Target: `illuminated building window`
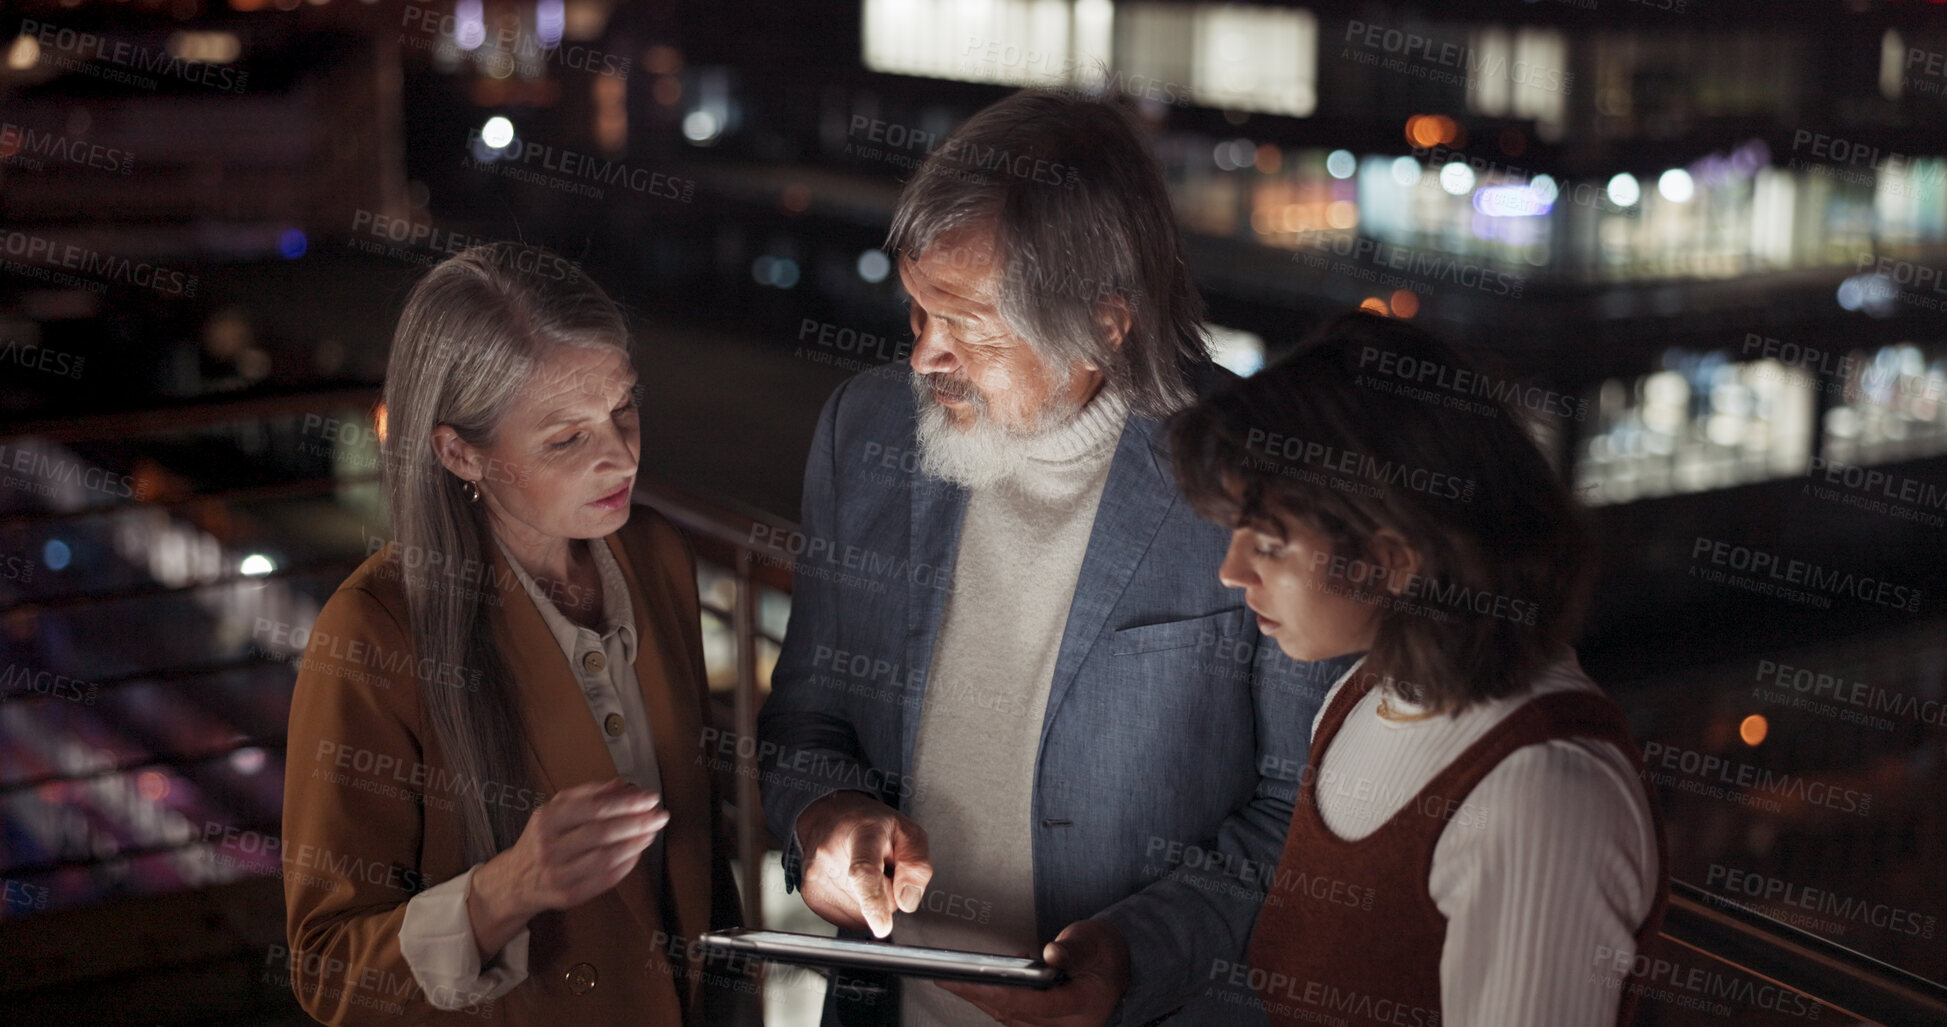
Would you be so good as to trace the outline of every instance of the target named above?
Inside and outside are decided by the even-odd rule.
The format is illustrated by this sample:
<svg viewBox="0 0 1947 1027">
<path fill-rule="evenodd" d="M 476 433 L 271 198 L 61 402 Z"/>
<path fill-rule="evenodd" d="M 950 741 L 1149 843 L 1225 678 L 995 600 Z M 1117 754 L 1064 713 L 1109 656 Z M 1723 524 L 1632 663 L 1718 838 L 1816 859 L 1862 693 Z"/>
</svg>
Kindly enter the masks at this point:
<svg viewBox="0 0 1947 1027">
<path fill-rule="evenodd" d="M 1794 262 L 1794 228 L 1797 217 L 1797 181 L 1791 171 L 1766 167 L 1757 170 L 1753 183 L 1750 252 L 1754 266 L 1765 269 L 1791 267 Z"/>
<path fill-rule="evenodd" d="M 1496 26 L 1473 31 L 1466 60 L 1468 109 L 1491 116 L 1535 120 L 1537 135 L 1548 141 L 1560 140 L 1566 121 L 1568 96 L 1574 89 L 1574 77 L 1568 66 L 1567 43 L 1558 30 L 1525 28 L 1512 30 Z"/>
<path fill-rule="evenodd" d="M 1947 452 L 1947 358 L 1937 349 L 1930 355 L 1918 345 L 1905 343 L 1868 351 L 1854 351 L 1841 362 L 1839 370 L 1845 381 L 1839 400 L 1825 414 L 1822 453 L 1833 464 L 1865 465 L 1925 457 Z"/>
<path fill-rule="evenodd" d="M 1879 247 L 1922 244 L 1947 239 L 1947 158 L 1936 157 L 1916 158 L 1899 157 L 1884 160 L 1873 171 L 1873 215 L 1876 241 Z"/>
<path fill-rule="evenodd" d="M 1317 22 L 1309 10 L 1229 5 L 1201 5 L 1194 9 L 1191 81 L 1193 101 L 1199 105 L 1298 117 L 1311 116 L 1316 106 Z"/>
<path fill-rule="evenodd" d="M 1882 36 L 1879 83 L 1882 96 L 1886 99 L 1896 101 L 1902 97 L 1904 89 L 1906 46 L 1897 30 L 1889 27 Z"/>
<path fill-rule="evenodd" d="M 1071 46 L 1077 6 L 1064 0 L 867 0 L 863 7 L 863 62 L 869 70 L 927 77 L 1011 85 L 1057 85 L 1069 83 L 1075 70 L 1092 56 L 1074 52 Z"/>
<path fill-rule="evenodd" d="M 1816 380 L 1800 369 L 1772 360 L 1734 362 L 1720 352 L 1694 354 L 1674 350 L 1664 355 L 1663 370 L 1628 381 L 1613 379 L 1603 382 L 1592 408 L 1575 471 L 1577 488 L 1589 506 L 1697 492 L 1802 474 L 1809 459 L 1816 405 Z"/>
<path fill-rule="evenodd" d="M 1758 137 L 1645 173 L 1554 178 L 1441 155 L 1435 146 L 1456 146 L 1451 117 L 1423 109 L 1404 121 L 1412 154 L 1332 151 L 1321 166 L 1318 153 L 1252 138 L 1164 133 L 1155 142 L 1182 225 L 1195 233 L 1294 248 L 1355 235 L 1494 268 L 1508 275 L 1577 283 L 1730 279 L 1768 271 L 1857 266 L 1860 254 L 1947 242 L 1947 160 L 1938 157 L 1885 159 L 1868 164 L 1799 147 L 1777 155 Z M 1315 109 L 1320 38 L 1309 10 L 1255 5 L 1069 0 L 867 0 L 863 7 L 864 63 L 872 70 L 996 84 L 1099 88 L 1171 103 L 1306 117 Z M 1455 67 L 1465 73 L 1465 107 L 1474 114 L 1533 123 L 1544 140 L 1564 128 L 1572 95 L 1588 94 L 1597 113 L 1594 137 L 1678 130 L 1693 117 L 1763 115 L 1797 95 L 1789 60 L 1800 43 L 1767 29 L 1736 33 L 1727 40 L 1693 32 L 1608 31 L 1590 37 L 1587 69 L 1570 78 L 1567 38 L 1555 29 L 1480 27 L 1471 32 Z M 1671 91 L 1685 88 L 1697 107 L 1671 106 Z M 1414 123 L 1447 124 L 1449 131 L 1419 136 Z"/>
<path fill-rule="evenodd" d="M 1311 115 L 1316 105 L 1317 24 L 1310 11 L 1229 4 L 1127 4 L 1119 8 L 1105 0 L 866 0 L 862 12 L 863 63 L 869 70 L 962 81 L 1017 85 L 1102 87 L 1174 105 L 1192 104 L 1300 117 Z"/>
</svg>

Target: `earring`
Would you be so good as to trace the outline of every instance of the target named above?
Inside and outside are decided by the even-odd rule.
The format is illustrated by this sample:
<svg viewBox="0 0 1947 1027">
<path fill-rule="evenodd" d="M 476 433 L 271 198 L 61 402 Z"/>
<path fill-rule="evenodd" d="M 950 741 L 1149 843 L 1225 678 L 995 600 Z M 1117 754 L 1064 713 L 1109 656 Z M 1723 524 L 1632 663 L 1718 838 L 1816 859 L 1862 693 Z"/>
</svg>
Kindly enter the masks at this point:
<svg viewBox="0 0 1947 1027">
<path fill-rule="evenodd" d="M 463 479 L 461 488 L 462 494 L 470 504 L 478 504 L 481 499 L 481 494 L 475 482 Z"/>
</svg>

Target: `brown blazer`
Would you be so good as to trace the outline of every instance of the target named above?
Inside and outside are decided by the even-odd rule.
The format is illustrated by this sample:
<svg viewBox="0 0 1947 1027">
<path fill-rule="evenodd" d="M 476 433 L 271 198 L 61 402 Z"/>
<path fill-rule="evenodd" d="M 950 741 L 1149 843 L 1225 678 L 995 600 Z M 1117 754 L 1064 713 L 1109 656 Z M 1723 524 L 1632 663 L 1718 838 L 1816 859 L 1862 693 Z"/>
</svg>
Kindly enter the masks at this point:
<svg viewBox="0 0 1947 1027">
<path fill-rule="evenodd" d="M 740 977 L 703 964 L 693 939 L 711 927 L 735 924 L 738 906 L 718 794 L 700 754 L 708 706 L 693 555 L 673 525 L 639 505 L 626 526 L 606 539 L 630 587 L 638 639 L 636 670 L 652 729 L 669 820 L 661 835 L 666 872 L 653 880 L 646 859 L 617 887 L 570 911 L 544 913 L 530 922 L 529 976 L 506 995 L 465 1011 L 441 1011 L 430 1005 L 401 954 L 398 936 L 408 898 L 465 870 L 455 800 L 467 787 L 450 774 L 421 707 L 422 689 L 474 685 L 470 670 L 422 665 L 413 654 L 407 609 L 391 547 L 372 556 L 336 590 L 317 619 L 295 684 L 288 732 L 282 848 L 291 985 L 308 1013 L 328 1024 L 696 1024 L 721 1021 L 723 1004 L 748 987 Z M 442 576 L 440 581 L 480 590 L 518 696 L 530 754 L 527 788 L 479 784 L 478 795 L 525 812 L 566 787 L 616 777 L 607 748 L 555 638 L 495 544 L 491 572 Z"/>
</svg>

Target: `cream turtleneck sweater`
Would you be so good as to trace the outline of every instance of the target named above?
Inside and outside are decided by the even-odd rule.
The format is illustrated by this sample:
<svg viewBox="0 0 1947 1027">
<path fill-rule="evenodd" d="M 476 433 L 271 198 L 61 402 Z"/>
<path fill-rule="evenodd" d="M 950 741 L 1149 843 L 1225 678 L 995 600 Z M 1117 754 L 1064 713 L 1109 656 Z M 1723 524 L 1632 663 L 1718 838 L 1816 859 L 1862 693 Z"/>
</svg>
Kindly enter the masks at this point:
<svg viewBox="0 0 1947 1027">
<path fill-rule="evenodd" d="M 1009 955 L 1038 950 L 1046 939 L 1037 937 L 1032 854 L 1032 796 L 1042 721 L 1062 636 L 1100 498 L 1127 414 L 1126 401 L 1100 393 L 1067 426 L 1023 444 L 1022 460 L 1007 479 L 969 495 L 948 597 L 927 681 L 914 755 L 914 792 L 908 813 L 928 832 L 934 875 L 919 913 L 896 915 L 894 938 L 901 944 L 938 946 Z M 989 1025 L 993 1021 L 965 1001 L 923 981 L 907 981 L 902 994 L 903 1023 Z"/>
</svg>

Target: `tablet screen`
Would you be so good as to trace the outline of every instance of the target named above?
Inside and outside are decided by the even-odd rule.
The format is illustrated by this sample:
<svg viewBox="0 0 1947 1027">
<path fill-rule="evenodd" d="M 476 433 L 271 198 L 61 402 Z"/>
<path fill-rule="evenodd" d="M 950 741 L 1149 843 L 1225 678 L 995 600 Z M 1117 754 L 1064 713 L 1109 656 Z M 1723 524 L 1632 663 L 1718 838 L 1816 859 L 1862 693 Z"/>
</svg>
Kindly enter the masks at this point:
<svg viewBox="0 0 1947 1027">
<path fill-rule="evenodd" d="M 825 966 L 874 969 L 901 975 L 1046 988 L 1060 979 L 1060 971 L 1040 961 L 1026 958 L 780 932 L 739 929 L 705 934 L 701 939 L 707 946 L 747 953 L 769 960 Z"/>
</svg>

